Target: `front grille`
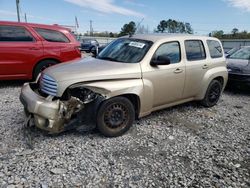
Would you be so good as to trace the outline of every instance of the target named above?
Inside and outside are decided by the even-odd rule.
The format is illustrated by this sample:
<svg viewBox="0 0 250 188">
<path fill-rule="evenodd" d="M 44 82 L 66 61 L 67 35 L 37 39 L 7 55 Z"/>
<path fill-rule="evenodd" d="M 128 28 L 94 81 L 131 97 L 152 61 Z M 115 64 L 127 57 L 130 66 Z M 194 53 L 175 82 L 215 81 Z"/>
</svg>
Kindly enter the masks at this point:
<svg viewBox="0 0 250 188">
<path fill-rule="evenodd" d="M 49 95 L 56 96 L 57 92 L 57 84 L 55 80 L 51 77 L 45 74 L 42 74 L 40 80 L 40 90 L 44 93 Z"/>
</svg>

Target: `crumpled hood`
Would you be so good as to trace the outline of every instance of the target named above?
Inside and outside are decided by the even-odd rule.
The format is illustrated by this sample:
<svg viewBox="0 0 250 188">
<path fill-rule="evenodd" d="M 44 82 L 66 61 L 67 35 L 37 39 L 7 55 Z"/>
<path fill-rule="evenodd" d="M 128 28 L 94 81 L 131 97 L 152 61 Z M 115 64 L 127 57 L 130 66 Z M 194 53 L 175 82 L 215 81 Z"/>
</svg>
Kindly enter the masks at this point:
<svg viewBox="0 0 250 188">
<path fill-rule="evenodd" d="M 49 68 L 44 71 L 44 73 L 52 77 L 58 82 L 63 82 L 65 81 L 75 83 L 79 82 L 92 81 L 100 80 L 117 79 L 126 79 L 141 78 L 141 71 L 139 63 L 132 63 L 134 64 L 126 63 L 114 62 L 110 61 L 97 59 L 92 57 L 87 57 L 82 59 L 64 63 L 59 64 Z"/>
<path fill-rule="evenodd" d="M 246 72 L 246 70 L 250 70 L 249 67 L 250 65 L 249 60 L 233 59 L 229 59 L 231 58 L 227 59 L 227 68 L 232 72 Z M 250 74 L 250 71 L 249 72 Z"/>
</svg>

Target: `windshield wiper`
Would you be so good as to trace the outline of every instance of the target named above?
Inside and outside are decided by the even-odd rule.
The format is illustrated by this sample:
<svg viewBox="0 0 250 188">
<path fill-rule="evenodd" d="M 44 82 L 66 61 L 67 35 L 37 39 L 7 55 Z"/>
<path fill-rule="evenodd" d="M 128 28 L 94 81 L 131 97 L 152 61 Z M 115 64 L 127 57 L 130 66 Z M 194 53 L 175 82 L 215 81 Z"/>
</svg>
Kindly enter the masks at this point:
<svg viewBox="0 0 250 188">
<path fill-rule="evenodd" d="M 106 60 L 113 61 L 118 61 L 116 59 L 109 57 L 102 57 L 98 56 L 98 59 Z"/>
</svg>

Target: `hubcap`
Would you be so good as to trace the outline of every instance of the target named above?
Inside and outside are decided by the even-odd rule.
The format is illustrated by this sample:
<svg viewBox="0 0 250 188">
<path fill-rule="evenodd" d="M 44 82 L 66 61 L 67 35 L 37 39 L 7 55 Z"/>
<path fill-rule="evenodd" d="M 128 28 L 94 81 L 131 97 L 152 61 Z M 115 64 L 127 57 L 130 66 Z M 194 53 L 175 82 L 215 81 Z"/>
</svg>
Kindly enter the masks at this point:
<svg viewBox="0 0 250 188">
<path fill-rule="evenodd" d="M 109 106 L 104 114 L 104 121 L 107 126 L 112 129 L 120 127 L 121 128 L 125 126 L 128 120 L 128 111 L 127 109 L 124 105 L 120 104 L 119 104 L 115 103 L 117 104 L 112 104 Z"/>
</svg>

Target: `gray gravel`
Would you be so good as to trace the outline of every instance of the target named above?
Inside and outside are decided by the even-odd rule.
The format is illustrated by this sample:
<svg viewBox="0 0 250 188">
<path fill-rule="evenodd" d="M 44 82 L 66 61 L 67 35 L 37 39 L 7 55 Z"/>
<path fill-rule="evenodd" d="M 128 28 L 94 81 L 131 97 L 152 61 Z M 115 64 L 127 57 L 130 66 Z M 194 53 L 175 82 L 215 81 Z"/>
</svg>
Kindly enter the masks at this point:
<svg viewBox="0 0 250 188">
<path fill-rule="evenodd" d="M 123 136 L 116 138 L 106 138 L 94 131 L 90 132 L 72 131 L 55 136 L 49 136 L 36 129 L 32 130 L 34 150 L 28 149 L 24 136 L 22 126 L 25 120 L 22 107 L 19 101 L 20 83 L 12 82 L 0 83 L 0 136 L 0 187 L 40 187 L 44 188 L 51 187 L 221 187 L 250 187 L 250 92 L 236 93 L 226 90 L 217 106 L 210 108 L 204 108 L 194 103 L 189 103 L 154 113 L 147 117 L 135 122 L 131 130 Z"/>
</svg>

